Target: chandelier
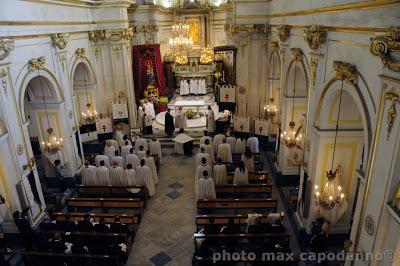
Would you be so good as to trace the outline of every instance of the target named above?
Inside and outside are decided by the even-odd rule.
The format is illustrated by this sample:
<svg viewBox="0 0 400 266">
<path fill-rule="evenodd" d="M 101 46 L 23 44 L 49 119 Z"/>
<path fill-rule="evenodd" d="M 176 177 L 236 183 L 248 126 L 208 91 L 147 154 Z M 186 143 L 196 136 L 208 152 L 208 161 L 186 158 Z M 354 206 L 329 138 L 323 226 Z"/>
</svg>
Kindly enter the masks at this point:
<svg viewBox="0 0 400 266">
<path fill-rule="evenodd" d="M 97 111 L 93 108 L 91 103 L 90 102 L 87 86 L 86 79 L 86 72 L 87 71 L 83 70 L 84 80 L 86 94 L 87 102 L 86 106 L 87 108 L 86 112 L 81 112 L 82 120 L 84 120 L 86 124 L 92 124 L 94 123 L 96 118 L 97 118 Z"/>
<path fill-rule="evenodd" d="M 342 190 L 340 183 L 340 164 L 337 169 L 333 173 L 333 165 L 335 156 L 337 140 L 337 136 L 338 132 L 340 115 L 342 98 L 343 88 L 343 81 L 342 81 L 340 93 L 339 103 L 335 133 L 334 147 L 333 152 L 331 164 L 331 168 L 326 174 L 327 182 L 320 193 L 319 185 L 315 185 L 315 194 L 314 192 L 316 204 L 321 206 L 324 208 L 329 210 L 336 206 L 341 206 L 344 200 L 345 196 Z"/>
<path fill-rule="evenodd" d="M 42 82 L 39 70 L 38 69 L 39 76 L 40 90 L 41 88 L 42 97 L 45 109 L 45 111 L 48 127 L 47 132 L 47 136 L 41 143 L 45 152 L 50 153 L 55 153 L 61 150 L 63 146 L 63 140 L 62 138 L 58 138 L 55 134 L 53 128 L 51 128 L 48 113 L 45 97 L 44 95 Z"/>
<path fill-rule="evenodd" d="M 200 58 L 200 64 L 211 64 L 213 61 L 214 54 L 213 50 L 209 45 L 205 48 L 202 48 Z"/>
<path fill-rule="evenodd" d="M 292 109 L 291 120 L 289 123 L 289 128 L 281 134 L 281 138 L 282 138 L 286 146 L 291 149 L 295 147 L 300 148 L 301 146 L 301 139 L 302 141 L 301 126 L 297 131 L 295 128 L 296 125 L 294 121 L 294 110 L 295 98 L 296 88 L 297 64 L 297 60 L 294 69 L 294 79 L 293 90 L 292 105 Z"/>
<path fill-rule="evenodd" d="M 193 41 L 189 35 L 189 24 L 181 20 L 178 23 L 173 25 L 172 28 L 172 38 L 169 39 L 169 43 L 173 52 L 174 56 L 174 62 L 179 65 L 186 64 L 188 63 L 187 53 L 191 50 L 193 45 Z"/>
<path fill-rule="evenodd" d="M 274 98 L 270 98 L 269 100 L 269 104 L 268 105 L 264 107 L 264 112 L 266 112 L 267 117 L 273 121 L 273 119 L 275 116 L 278 110 L 277 106 L 274 103 Z"/>
</svg>

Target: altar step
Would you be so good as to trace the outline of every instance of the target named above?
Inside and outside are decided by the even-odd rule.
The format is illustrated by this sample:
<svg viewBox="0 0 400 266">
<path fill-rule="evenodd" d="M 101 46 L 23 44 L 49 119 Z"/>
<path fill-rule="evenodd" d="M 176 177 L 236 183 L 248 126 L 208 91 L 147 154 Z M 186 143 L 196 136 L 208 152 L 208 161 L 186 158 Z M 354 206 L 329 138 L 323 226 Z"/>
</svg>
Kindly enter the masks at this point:
<svg viewBox="0 0 400 266">
<path fill-rule="evenodd" d="M 179 133 L 177 131 L 174 136 L 169 137 L 164 134 L 164 132 L 160 132 L 160 134 L 151 135 L 147 135 L 141 136 L 144 138 L 150 140 L 154 137 L 158 139 L 159 140 L 162 147 L 163 148 L 173 148 L 175 143 L 172 139 Z M 195 147 L 199 147 L 200 138 L 204 135 L 203 131 L 188 130 L 184 133 L 194 138 L 194 141 L 193 146 Z"/>
</svg>

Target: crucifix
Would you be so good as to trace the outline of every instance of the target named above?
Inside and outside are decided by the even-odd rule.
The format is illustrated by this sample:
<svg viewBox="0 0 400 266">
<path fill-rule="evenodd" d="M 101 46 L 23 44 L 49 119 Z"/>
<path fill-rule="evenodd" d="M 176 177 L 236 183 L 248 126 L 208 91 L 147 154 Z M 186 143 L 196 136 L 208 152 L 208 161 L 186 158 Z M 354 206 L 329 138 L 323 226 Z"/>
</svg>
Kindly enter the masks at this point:
<svg viewBox="0 0 400 266">
<path fill-rule="evenodd" d="M 229 94 L 225 94 L 224 98 L 225 98 L 226 101 L 228 101 L 230 97 Z"/>
<path fill-rule="evenodd" d="M 243 132 L 243 128 L 244 128 L 243 124 L 240 125 L 241 132 Z"/>
<path fill-rule="evenodd" d="M 105 133 L 106 127 L 106 125 L 103 125 L 102 128 L 104 133 Z"/>
<path fill-rule="evenodd" d="M 263 127 L 261 125 L 259 128 L 260 135 L 262 133 L 263 129 Z"/>
</svg>

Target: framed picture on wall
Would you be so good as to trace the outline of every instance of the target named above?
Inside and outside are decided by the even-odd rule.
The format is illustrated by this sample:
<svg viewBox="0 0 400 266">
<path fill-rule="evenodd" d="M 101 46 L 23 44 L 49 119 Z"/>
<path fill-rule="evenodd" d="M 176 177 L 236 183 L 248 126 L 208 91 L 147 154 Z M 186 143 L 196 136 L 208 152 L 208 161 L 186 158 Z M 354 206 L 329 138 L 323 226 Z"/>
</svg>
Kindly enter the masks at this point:
<svg viewBox="0 0 400 266">
<path fill-rule="evenodd" d="M 222 83 L 227 84 L 236 85 L 236 58 L 237 48 L 234 46 L 218 46 L 214 48 L 214 50 L 217 72 L 221 73 L 221 79 Z"/>
</svg>

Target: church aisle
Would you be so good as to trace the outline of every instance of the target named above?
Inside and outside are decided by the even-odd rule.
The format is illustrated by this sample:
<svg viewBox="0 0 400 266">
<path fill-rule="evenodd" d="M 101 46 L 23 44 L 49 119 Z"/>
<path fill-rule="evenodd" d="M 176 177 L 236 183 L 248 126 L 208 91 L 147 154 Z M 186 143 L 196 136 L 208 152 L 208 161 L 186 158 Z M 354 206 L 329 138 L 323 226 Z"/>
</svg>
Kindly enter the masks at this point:
<svg viewBox="0 0 400 266">
<path fill-rule="evenodd" d="M 162 165 L 159 172 L 159 184 L 156 191 L 156 195 L 148 201 L 142 220 L 135 238 L 133 246 L 126 265 L 171 265 L 190 266 L 194 248 L 192 236 L 195 229 L 194 218 L 196 214 L 196 209 L 194 189 L 194 157 L 176 156 L 173 155 L 173 149 L 163 149 L 164 156 Z"/>
</svg>

